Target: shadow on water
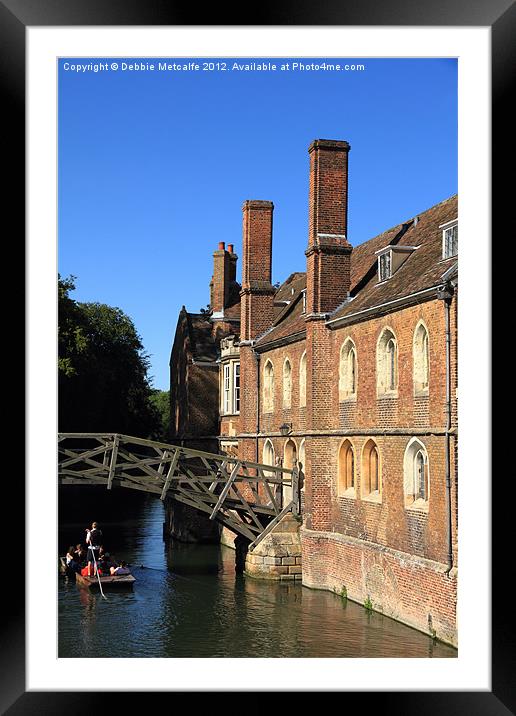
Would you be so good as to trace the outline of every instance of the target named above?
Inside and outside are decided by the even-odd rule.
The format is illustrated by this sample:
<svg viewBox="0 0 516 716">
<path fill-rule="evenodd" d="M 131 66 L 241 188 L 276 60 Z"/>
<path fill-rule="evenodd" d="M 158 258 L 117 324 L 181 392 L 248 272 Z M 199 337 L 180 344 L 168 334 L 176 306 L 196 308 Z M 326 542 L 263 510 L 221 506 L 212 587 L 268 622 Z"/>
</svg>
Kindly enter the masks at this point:
<svg viewBox="0 0 516 716">
<path fill-rule="evenodd" d="M 59 657 L 243 657 L 447 657 L 457 657 L 457 651 L 380 614 L 367 612 L 363 607 L 329 592 L 312 590 L 299 586 L 260 581 L 235 573 L 235 551 L 220 545 L 193 545 L 162 541 L 163 504 L 154 497 L 128 491 L 113 491 L 109 496 L 96 490 L 86 496 L 83 487 L 60 498 L 59 548 L 63 550 L 82 540 L 83 529 L 94 519 L 100 523 L 105 535 L 106 548 L 131 564 L 136 581 L 134 589 L 127 592 L 109 592 L 105 601 L 97 591 L 91 593 L 65 578 L 59 578 Z"/>
</svg>

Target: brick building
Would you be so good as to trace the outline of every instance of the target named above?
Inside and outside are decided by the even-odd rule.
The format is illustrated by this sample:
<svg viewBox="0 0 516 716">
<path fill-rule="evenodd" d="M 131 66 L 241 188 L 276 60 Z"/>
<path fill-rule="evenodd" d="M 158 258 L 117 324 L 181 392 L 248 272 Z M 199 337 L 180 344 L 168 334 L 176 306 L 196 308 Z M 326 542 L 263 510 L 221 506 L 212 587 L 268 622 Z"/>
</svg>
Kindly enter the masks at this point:
<svg viewBox="0 0 516 716">
<path fill-rule="evenodd" d="M 214 344 L 222 336 L 210 359 L 219 367 L 218 383 L 212 373 L 210 401 L 218 401 L 220 449 L 260 463 L 292 465 L 296 460 L 305 477 L 302 495 L 302 584 L 347 593 L 348 597 L 451 643 L 456 643 L 457 540 L 457 266 L 458 210 L 456 195 L 353 248 L 347 233 L 348 142 L 316 140 L 309 147 L 309 230 L 305 273 L 294 273 L 278 288 L 271 284 L 273 202 L 245 201 L 243 208 L 243 262 L 239 304 L 234 294 L 232 320 L 223 323 L 226 300 L 214 268 L 211 317 L 203 319 L 210 326 Z M 176 385 L 183 385 L 180 375 L 173 375 Z M 182 413 L 176 398 L 176 414 Z"/>
</svg>

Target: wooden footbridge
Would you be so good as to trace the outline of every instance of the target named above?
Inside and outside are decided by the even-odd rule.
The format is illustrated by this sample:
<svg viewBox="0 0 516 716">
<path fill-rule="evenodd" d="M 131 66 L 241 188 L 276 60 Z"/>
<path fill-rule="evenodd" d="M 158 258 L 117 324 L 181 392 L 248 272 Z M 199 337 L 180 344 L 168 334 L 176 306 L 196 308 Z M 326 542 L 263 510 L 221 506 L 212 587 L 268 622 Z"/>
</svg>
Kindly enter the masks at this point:
<svg viewBox="0 0 516 716">
<path fill-rule="evenodd" d="M 162 500 L 170 498 L 195 508 L 247 538 L 251 548 L 261 541 L 288 512 L 299 514 L 299 476 L 297 466 L 292 469 L 249 462 L 230 457 L 118 434 L 60 433 L 58 437 L 58 482 L 63 485 L 78 484 L 104 485 L 109 489 L 120 486 L 155 494 Z"/>
</svg>

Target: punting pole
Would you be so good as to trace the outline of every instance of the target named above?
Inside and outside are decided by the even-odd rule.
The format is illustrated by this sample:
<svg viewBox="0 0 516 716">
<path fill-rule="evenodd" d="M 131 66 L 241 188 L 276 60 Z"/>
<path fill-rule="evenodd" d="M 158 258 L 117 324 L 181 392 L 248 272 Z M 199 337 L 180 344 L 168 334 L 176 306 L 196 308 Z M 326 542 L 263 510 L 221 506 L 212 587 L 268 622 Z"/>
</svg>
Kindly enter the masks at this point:
<svg viewBox="0 0 516 716">
<path fill-rule="evenodd" d="M 98 579 L 100 591 L 102 596 L 106 601 L 107 599 L 108 598 L 104 595 L 101 584 L 100 576 L 98 572 L 97 564 L 95 555 L 95 551 L 93 548 L 91 551 L 93 555 L 94 563 L 95 567 L 95 571 Z"/>
</svg>

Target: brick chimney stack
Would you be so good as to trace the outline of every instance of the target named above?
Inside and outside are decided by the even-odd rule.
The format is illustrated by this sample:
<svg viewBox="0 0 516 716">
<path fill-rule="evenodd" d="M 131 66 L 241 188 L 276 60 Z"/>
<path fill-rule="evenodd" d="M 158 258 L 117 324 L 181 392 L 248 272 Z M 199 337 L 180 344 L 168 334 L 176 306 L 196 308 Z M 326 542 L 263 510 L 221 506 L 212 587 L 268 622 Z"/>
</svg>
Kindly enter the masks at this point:
<svg viewBox="0 0 516 716">
<path fill-rule="evenodd" d="M 309 148 L 310 162 L 309 207 L 309 234 L 308 247 L 305 253 L 307 257 L 307 316 L 325 314 L 334 310 L 349 295 L 350 285 L 350 264 L 352 247 L 347 240 L 348 170 L 348 154 L 351 146 L 345 141 L 327 140 L 320 139 L 312 142 Z"/>
<path fill-rule="evenodd" d="M 225 242 L 219 242 L 218 249 L 213 255 L 214 262 L 213 275 L 210 285 L 210 304 L 211 308 L 214 313 L 223 313 L 224 309 L 227 305 L 228 301 L 231 276 L 231 270 L 230 266 L 231 262 L 230 253 L 225 250 Z"/>
<path fill-rule="evenodd" d="M 273 304 L 275 289 L 271 284 L 272 256 L 272 227 L 273 203 L 269 201 L 247 200 L 243 205 L 243 253 L 241 302 L 241 340 L 253 340 L 270 326 L 273 319 Z"/>
<path fill-rule="evenodd" d="M 227 249 L 229 256 L 229 278 L 230 282 L 236 282 L 236 273 L 237 263 L 238 257 L 236 253 L 234 253 L 234 244 L 228 244 Z"/>
</svg>

